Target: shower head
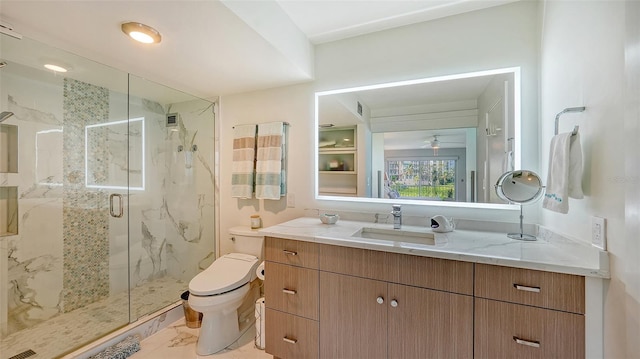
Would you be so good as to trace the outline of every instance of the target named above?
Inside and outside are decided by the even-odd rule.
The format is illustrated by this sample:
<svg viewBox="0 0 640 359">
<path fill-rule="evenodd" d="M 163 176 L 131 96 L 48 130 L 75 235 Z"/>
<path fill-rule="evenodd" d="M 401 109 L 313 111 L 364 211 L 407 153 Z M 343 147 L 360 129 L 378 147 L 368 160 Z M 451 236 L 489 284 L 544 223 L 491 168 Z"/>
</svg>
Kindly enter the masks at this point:
<svg viewBox="0 0 640 359">
<path fill-rule="evenodd" d="M 0 123 L 3 122 L 15 114 L 13 112 L 5 111 L 4 111 L 0 113 Z"/>
</svg>

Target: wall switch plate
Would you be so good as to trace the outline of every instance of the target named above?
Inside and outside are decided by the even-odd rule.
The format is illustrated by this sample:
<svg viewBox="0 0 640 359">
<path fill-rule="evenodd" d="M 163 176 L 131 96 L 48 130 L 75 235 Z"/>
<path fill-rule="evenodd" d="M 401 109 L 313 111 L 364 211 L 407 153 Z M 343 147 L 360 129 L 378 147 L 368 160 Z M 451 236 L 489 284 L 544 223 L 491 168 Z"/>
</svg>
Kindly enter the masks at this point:
<svg viewBox="0 0 640 359">
<path fill-rule="evenodd" d="M 290 208 L 295 208 L 295 195 L 291 193 L 289 193 L 286 195 L 287 207 Z"/>
<path fill-rule="evenodd" d="M 603 250 L 606 250 L 606 222 L 605 218 L 597 217 L 593 216 L 591 221 L 592 237 L 592 245 Z"/>
</svg>

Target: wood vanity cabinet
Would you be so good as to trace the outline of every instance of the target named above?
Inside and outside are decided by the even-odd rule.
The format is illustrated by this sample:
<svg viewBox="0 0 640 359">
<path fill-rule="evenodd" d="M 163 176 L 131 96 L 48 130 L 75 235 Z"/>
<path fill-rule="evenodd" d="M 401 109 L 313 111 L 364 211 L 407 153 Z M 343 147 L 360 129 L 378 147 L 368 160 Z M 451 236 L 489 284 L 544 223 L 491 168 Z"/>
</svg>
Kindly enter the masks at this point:
<svg viewBox="0 0 640 359">
<path fill-rule="evenodd" d="M 581 276 L 433 258 L 267 237 L 265 241 L 265 258 L 266 352 L 277 358 L 408 358 L 583 358 L 585 354 L 585 278 Z"/>
<path fill-rule="evenodd" d="M 585 358 L 585 279 L 581 276 L 481 264 L 475 264 L 475 317 L 474 358 Z"/>
</svg>

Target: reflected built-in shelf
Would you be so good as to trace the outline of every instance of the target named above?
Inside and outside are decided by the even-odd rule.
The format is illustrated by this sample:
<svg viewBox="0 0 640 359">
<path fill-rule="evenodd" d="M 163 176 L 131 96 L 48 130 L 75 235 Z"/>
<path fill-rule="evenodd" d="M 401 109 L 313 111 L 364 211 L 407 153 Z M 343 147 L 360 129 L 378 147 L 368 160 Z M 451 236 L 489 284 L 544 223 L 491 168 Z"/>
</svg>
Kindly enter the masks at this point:
<svg viewBox="0 0 640 359">
<path fill-rule="evenodd" d="M 14 125 L 0 124 L 0 173 L 18 173 L 18 127 Z"/>
<path fill-rule="evenodd" d="M 14 235 L 18 234 L 18 187 L 2 186 L 0 188 L 0 237 Z"/>
</svg>

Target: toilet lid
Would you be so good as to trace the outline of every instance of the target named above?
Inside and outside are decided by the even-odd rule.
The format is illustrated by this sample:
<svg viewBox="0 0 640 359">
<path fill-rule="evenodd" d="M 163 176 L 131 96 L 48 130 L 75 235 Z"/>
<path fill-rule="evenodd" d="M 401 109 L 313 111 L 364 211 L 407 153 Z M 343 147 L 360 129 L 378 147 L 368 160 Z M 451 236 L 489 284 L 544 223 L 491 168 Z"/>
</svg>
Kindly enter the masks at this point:
<svg viewBox="0 0 640 359">
<path fill-rule="evenodd" d="M 216 260 L 205 270 L 194 277 L 189 284 L 189 292 L 195 295 L 208 296 L 220 294 L 233 290 L 249 282 L 253 271 L 257 265 L 258 258 L 252 255 L 237 253 L 232 253 L 220 257 Z"/>
</svg>

